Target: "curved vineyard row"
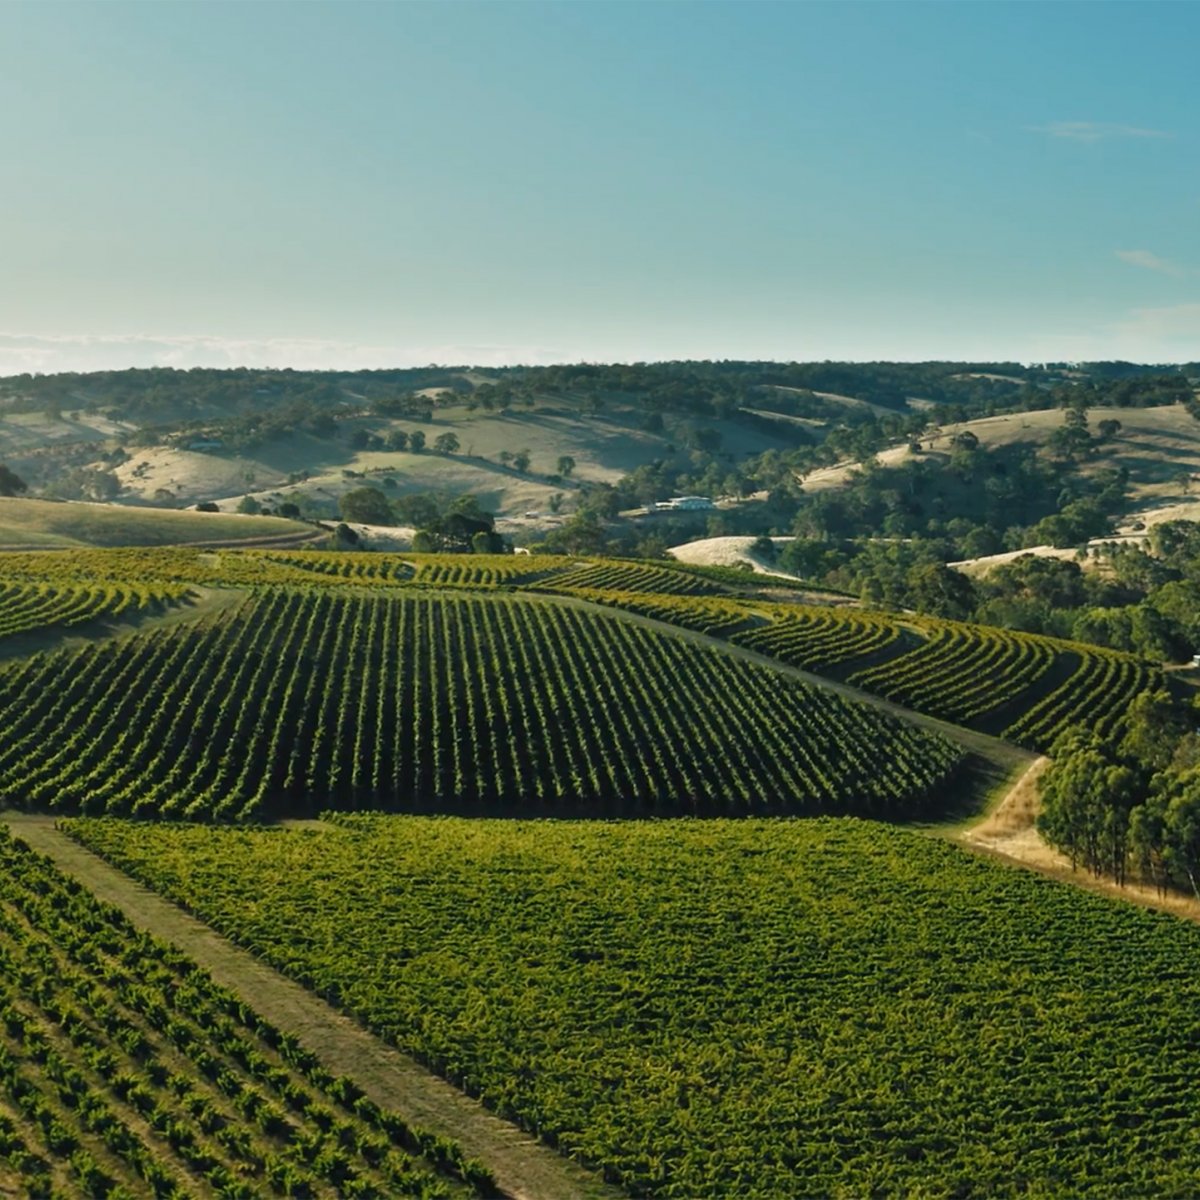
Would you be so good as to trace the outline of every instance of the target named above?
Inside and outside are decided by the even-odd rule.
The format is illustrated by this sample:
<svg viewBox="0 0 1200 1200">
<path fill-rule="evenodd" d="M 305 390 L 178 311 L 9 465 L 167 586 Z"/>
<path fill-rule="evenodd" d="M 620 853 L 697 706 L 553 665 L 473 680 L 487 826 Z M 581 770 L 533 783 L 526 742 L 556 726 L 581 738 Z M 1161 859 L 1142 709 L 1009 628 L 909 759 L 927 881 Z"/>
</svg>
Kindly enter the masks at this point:
<svg viewBox="0 0 1200 1200">
<path fill-rule="evenodd" d="M 490 1176 L 445 1140 L 422 1134 L 370 1101 L 351 1080 L 331 1076 L 292 1037 L 273 1028 L 177 951 L 133 929 L 121 917 L 0 829 L 0 1181 L 7 1165 L 29 1196 L 162 1197 L 217 1196 L 245 1200 L 265 1195 L 327 1197 L 405 1196 L 443 1198 L 495 1193 Z"/>
<path fill-rule="evenodd" d="M 411 564 L 396 555 L 362 552 L 295 551 L 291 552 L 274 551 L 264 554 L 269 561 L 341 582 L 372 584 L 394 584 L 411 580 L 415 572 Z"/>
<path fill-rule="evenodd" d="M 962 724 L 1005 705 L 1032 687 L 1050 670 L 1059 654 L 1067 651 L 1044 638 L 957 623 L 944 622 L 927 626 L 925 643 L 898 658 L 851 675 L 849 682 L 924 711 L 932 711 Z"/>
<path fill-rule="evenodd" d="M 1004 736 L 1021 744 L 1048 749 L 1062 732 L 1073 725 L 1081 724 L 1079 713 L 1081 706 L 1086 708 L 1087 726 L 1103 737 L 1111 736 L 1121 724 L 1133 699 L 1143 690 L 1157 691 L 1163 687 L 1162 673 L 1141 660 L 1127 654 L 1090 647 L 1081 647 L 1081 663 L 1078 669 L 1062 684 L 1028 709 L 1022 716 L 1006 729 Z"/>
<path fill-rule="evenodd" d="M 1047 752 L 1060 733 L 1070 726 L 1083 726 L 1106 736 L 1114 731 L 1138 693 L 1163 686 L 1161 669 L 1133 655 L 1092 646 L 995 628 L 922 618 L 919 624 L 926 637 L 925 643 L 903 655 L 849 676 L 850 683 L 917 709 L 963 725 L 981 724 L 999 715 L 1004 722 L 1000 736 L 1035 749 Z"/>
<path fill-rule="evenodd" d="M 517 587 L 540 582 L 574 566 L 575 560 L 559 555 L 520 555 L 451 556 L 443 555 L 409 555 L 409 559 L 416 567 L 415 583 L 433 586 L 500 586 Z"/>
<path fill-rule="evenodd" d="M 613 590 L 630 593 L 642 592 L 669 595 L 707 596 L 727 594 L 727 590 L 701 576 L 667 568 L 645 564 L 614 561 L 588 562 L 577 564 L 546 582 L 555 589 Z"/>
<path fill-rule="evenodd" d="M 769 624 L 733 636 L 736 643 L 801 668 L 817 671 L 901 645 L 902 631 L 895 619 L 883 615 L 813 607 L 775 606 L 763 613 L 770 618 Z"/>
<path fill-rule="evenodd" d="M 1036 750 L 1047 751 L 1064 729 L 1076 725 L 1111 734 L 1138 693 L 1163 686 L 1161 669 L 1130 654 L 1047 637 L 957 622 L 848 609 L 755 603 L 728 598 L 661 596 L 573 589 L 581 599 L 626 610 L 727 640 L 801 669 L 847 679 L 850 684 L 916 710 L 963 726 L 979 727 Z"/>
<path fill-rule="evenodd" d="M 162 606 L 179 599 L 186 593 L 186 586 L 168 583 L 100 582 L 94 583 L 51 583 L 11 580 L 0 584 L 0 637 L 53 626 L 69 626 L 100 617 L 118 617 L 130 611 Z"/>
<path fill-rule="evenodd" d="M 723 597 L 681 597 L 651 593 L 572 588 L 570 594 L 579 599 L 654 619 L 715 637 L 730 639 L 732 634 L 740 630 L 760 625 L 765 619 L 756 609 Z"/>
<path fill-rule="evenodd" d="M 100 813 L 230 819 L 306 813 L 327 807 L 570 815 L 582 812 L 711 814 L 852 812 L 893 816 L 924 812 L 962 753 L 942 739 L 738 659 L 568 605 L 498 597 L 273 589 L 248 599 L 237 612 L 135 639 L 27 661 L 0 672 L 0 800 L 17 806 Z"/>
<path fill-rule="evenodd" d="M 485 822 L 354 815 L 318 832 L 235 830 L 96 821 L 71 823 L 81 840 L 312 988 L 334 990 L 350 1013 L 503 1113 L 594 1165 L 639 1197 L 950 1196 L 1194 1196 L 1200 1170 L 1194 1099 L 1200 1064 L 1195 1015 L 1200 1003 L 1200 929 L 972 856 L 938 839 L 862 821 Z"/>
<path fill-rule="evenodd" d="M 124 583 L 152 580 L 174 583 L 213 584 L 232 586 L 339 584 L 346 583 L 335 570 L 325 571 L 311 565 L 295 566 L 289 560 L 300 555 L 300 551 L 223 550 L 176 547 L 164 548 L 140 547 L 133 548 L 5 553 L 0 561 L 6 578 L 45 581 L 58 584 L 77 584 L 83 581 L 118 580 Z M 339 555 L 327 554 L 331 564 L 335 564 Z"/>
<path fill-rule="evenodd" d="M 1159 669 L 1134 657 L 1081 644 L 976 625 L 852 609 L 770 604 L 723 595 L 718 584 L 671 568 L 617 561 L 581 561 L 552 556 L 423 556 L 307 551 L 215 551 L 145 549 L 6 554 L 5 575 L 10 580 L 79 588 L 81 579 L 123 580 L 117 587 L 150 588 L 164 594 L 189 582 L 242 586 L 301 585 L 337 593 L 345 585 L 453 586 L 464 591 L 511 587 L 562 592 L 729 640 L 794 666 L 830 675 L 932 715 L 1011 738 L 1035 749 L 1046 750 L 1062 730 L 1072 725 L 1112 730 L 1138 691 L 1161 684 Z"/>
</svg>

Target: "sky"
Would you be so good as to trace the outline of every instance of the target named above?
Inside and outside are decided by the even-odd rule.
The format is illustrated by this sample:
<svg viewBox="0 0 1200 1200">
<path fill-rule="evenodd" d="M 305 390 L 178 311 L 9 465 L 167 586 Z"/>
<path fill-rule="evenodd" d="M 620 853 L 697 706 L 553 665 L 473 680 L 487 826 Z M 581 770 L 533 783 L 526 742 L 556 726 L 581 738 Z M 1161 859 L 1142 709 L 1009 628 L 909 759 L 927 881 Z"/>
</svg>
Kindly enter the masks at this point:
<svg viewBox="0 0 1200 1200">
<path fill-rule="evenodd" d="M 1122 358 L 1146 362 L 1200 361 L 1200 3 L 987 3 L 591 0 L 163 3 L 10 1 L 0 9 L 0 374 L 158 365 L 323 368 L 699 359 L 1067 361 Z"/>
</svg>

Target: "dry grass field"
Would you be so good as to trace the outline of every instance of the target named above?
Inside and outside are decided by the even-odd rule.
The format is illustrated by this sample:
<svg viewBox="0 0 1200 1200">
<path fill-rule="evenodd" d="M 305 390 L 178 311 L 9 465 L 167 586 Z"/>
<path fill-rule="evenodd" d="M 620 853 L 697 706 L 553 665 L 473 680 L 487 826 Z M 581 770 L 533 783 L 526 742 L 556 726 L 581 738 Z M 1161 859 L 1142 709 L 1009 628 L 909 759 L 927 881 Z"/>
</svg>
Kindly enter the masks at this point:
<svg viewBox="0 0 1200 1200">
<path fill-rule="evenodd" d="M 39 548 L 134 545 L 164 545 L 213 542 L 252 541 L 290 537 L 300 539 L 312 536 L 313 528 L 298 522 L 277 518 L 191 512 L 120 505 L 0 498 L 0 548 Z"/>
</svg>

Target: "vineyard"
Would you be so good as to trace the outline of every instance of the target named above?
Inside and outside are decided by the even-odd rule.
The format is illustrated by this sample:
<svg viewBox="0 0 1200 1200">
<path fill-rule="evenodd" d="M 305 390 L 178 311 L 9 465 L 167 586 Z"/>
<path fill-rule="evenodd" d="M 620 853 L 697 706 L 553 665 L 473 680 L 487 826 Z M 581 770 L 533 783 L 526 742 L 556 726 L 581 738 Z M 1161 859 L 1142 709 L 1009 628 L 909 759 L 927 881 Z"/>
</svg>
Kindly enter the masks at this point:
<svg viewBox="0 0 1200 1200">
<path fill-rule="evenodd" d="M 701 576 L 651 565 L 617 562 L 584 563 L 555 575 L 545 582 L 557 589 L 613 590 L 622 592 L 704 596 L 719 594 L 725 589 Z"/>
<path fill-rule="evenodd" d="M 182 585 L 168 583 L 152 584 L 125 582 L 107 582 L 86 584 L 15 581 L 0 582 L 0 638 L 46 628 L 71 626 L 102 617 L 115 618 L 131 612 L 146 609 L 160 609 L 181 598 L 187 590 Z"/>
<path fill-rule="evenodd" d="M 220 551 L 143 549 L 5 555 L 5 591 L 0 597 L 0 631 L 13 632 L 39 622 L 86 619 L 78 614 L 117 613 L 133 604 L 162 605 L 192 584 L 257 591 L 285 589 L 366 598 L 369 592 L 397 603 L 403 596 L 510 592 L 562 595 L 712 636 L 806 671 L 822 674 L 935 717 L 1045 752 L 1063 730 L 1077 725 L 1114 735 L 1135 696 L 1162 686 L 1161 668 L 1129 654 L 1017 632 L 911 615 L 766 601 L 708 574 L 645 563 L 520 555 L 466 556 L 345 553 L 299 550 Z M 658 721 L 657 713 L 683 696 L 671 675 L 665 690 L 640 683 L 641 696 L 625 703 L 645 706 L 643 720 Z M 536 706 L 527 716 L 520 700 L 501 688 L 507 704 L 489 738 L 492 743 L 516 723 L 528 730 L 540 722 Z M 441 784 L 435 794 L 470 803 L 505 791 L 498 784 Z M 557 769 L 565 781 L 607 772 L 594 754 L 581 750 Z M 578 696 L 549 685 L 555 703 L 584 714 L 611 706 L 599 697 Z M 496 658 L 519 676 L 539 669 L 536 657 L 511 662 L 511 645 Z M 650 784 L 631 795 L 631 807 L 659 804 L 662 788 Z M 390 662 L 370 664 L 373 679 L 406 674 Z M 398 703 L 386 694 L 368 702 L 384 710 L 383 721 L 390 721 Z M 311 653 L 336 675 L 325 638 Z M 590 803 L 607 791 L 593 780 L 582 785 Z M 481 706 L 490 703 L 490 689 L 466 689 Z M 726 720 L 743 732 L 754 709 Z M 360 782 L 351 789 L 356 797 L 389 789 L 366 787 Z M 419 687 L 420 703 L 435 695 L 427 681 Z M 445 710 L 437 718 L 440 728 L 459 719 Z M 353 653 L 351 643 L 334 639 L 338 653 Z M 515 768 L 493 762 L 501 776 Z M 703 799 L 689 811 L 708 811 Z M 602 713 L 601 728 L 615 727 Z M 428 669 L 442 670 L 436 657 Z"/>
<path fill-rule="evenodd" d="M 0 828 L 0 1193 L 15 1176 L 24 1195 L 116 1197 L 407 1196 L 431 1198 L 495 1194 L 490 1176 L 465 1160 L 454 1144 L 409 1128 L 399 1117 L 378 1107 L 349 1079 L 332 1077 L 289 1035 L 272 1027 L 176 951 L 147 937 Z"/>
<path fill-rule="evenodd" d="M 897 818 L 935 813 L 962 749 L 871 708 L 847 702 L 751 663 L 574 604 L 508 596 L 323 588 L 263 588 L 233 611 L 121 641 L 33 657 L 0 669 L 0 802 L 16 807 L 117 815 L 233 820 L 310 814 L 325 807 L 532 815 L 700 815 L 855 813 Z"/>
<path fill-rule="evenodd" d="M 320 830 L 249 830 L 88 821 L 71 823 L 81 840 L 311 987 L 331 994 L 373 1029 L 565 1151 L 602 1168 L 635 1196 L 1193 1195 L 1200 1169 L 1192 1099 L 1200 1080 L 1194 1013 L 1200 1003 L 1200 929 L 975 858 L 943 842 L 878 824 L 839 819 L 722 822 L 522 823 L 357 815 Z"/>
<path fill-rule="evenodd" d="M 1065 729 L 1079 724 L 1106 736 L 1114 732 L 1138 693 L 1163 687 L 1162 668 L 1126 653 L 1042 636 L 939 619 L 853 609 L 770 603 L 727 597 L 660 595 L 615 590 L 575 589 L 571 593 L 593 602 L 722 638 L 795 667 L 837 679 L 910 708 L 1044 752 Z"/>
</svg>

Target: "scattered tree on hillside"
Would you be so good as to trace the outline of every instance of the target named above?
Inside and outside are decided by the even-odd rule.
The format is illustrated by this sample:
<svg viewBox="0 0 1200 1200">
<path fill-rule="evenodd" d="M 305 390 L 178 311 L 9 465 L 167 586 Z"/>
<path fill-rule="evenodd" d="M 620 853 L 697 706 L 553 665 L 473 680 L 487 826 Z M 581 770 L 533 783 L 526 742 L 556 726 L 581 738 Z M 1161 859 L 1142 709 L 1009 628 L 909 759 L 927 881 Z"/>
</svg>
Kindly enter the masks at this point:
<svg viewBox="0 0 1200 1200">
<path fill-rule="evenodd" d="M 1071 407 L 1065 410 L 1063 425 L 1052 432 L 1047 443 L 1054 454 L 1064 459 L 1072 460 L 1087 453 L 1092 447 L 1092 438 L 1088 428 L 1087 409 L 1080 407 Z"/>
<path fill-rule="evenodd" d="M 444 512 L 435 510 L 427 519 L 414 537 L 414 550 L 425 552 L 478 553 L 503 553 L 506 547 L 503 538 L 494 531 L 495 518 L 480 506 L 476 497 L 470 493 L 457 498 Z"/>
<path fill-rule="evenodd" d="M 1119 882 L 1124 882 L 1128 848 L 1130 814 L 1138 798 L 1138 777 L 1133 770 L 1114 761 L 1097 737 L 1076 731 L 1062 736 L 1053 748 L 1053 762 L 1039 780 L 1043 808 L 1036 823 L 1049 840 L 1069 854 L 1073 867 L 1081 862 L 1095 874 L 1109 873 Z"/>
<path fill-rule="evenodd" d="M 426 437 L 423 431 L 417 430 L 409 433 L 408 445 L 409 450 L 413 453 L 420 453 L 425 449 Z"/>
<path fill-rule="evenodd" d="M 24 480 L 4 464 L 0 463 L 0 497 L 13 497 L 28 492 L 28 486 Z"/>
<path fill-rule="evenodd" d="M 372 487 L 361 487 L 343 494 L 339 501 L 339 511 L 344 521 L 352 521 L 359 524 L 390 525 L 394 522 L 393 510 L 387 498 L 382 491 Z"/>
<path fill-rule="evenodd" d="M 457 436 L 452 432 L 446 432 L 439 435 L 435 440 L 433 446 L 434 451 L 439 454 L 448 455 L 456 453 L 460 447 L 460 442 Z"/>
<path fill-rule="evenodd" d="M 512 462 L 514 469 L 521 473 L 525 473 L 529 470 L 531 459 L 530 451 L 527 449 L 522 449 L 513 455 Z"/>
<path fill-rule="evenodd" d="M 561 455 L 557 461 L 557 473 L 564 478 L 568 478 L 575 468 L 576 462 L 572 456 L 568 455 Z"/>
</svg>

